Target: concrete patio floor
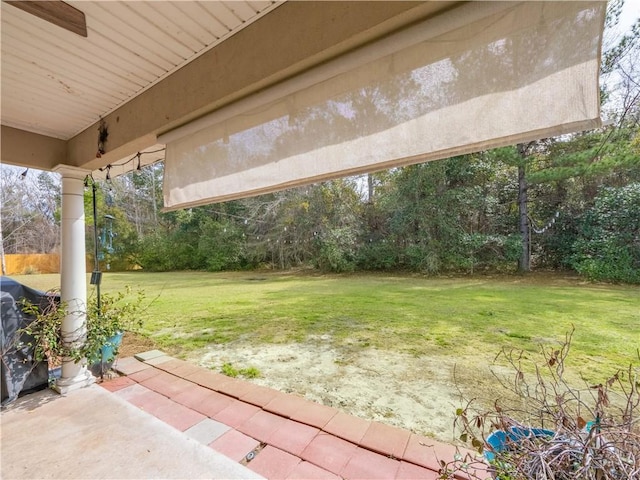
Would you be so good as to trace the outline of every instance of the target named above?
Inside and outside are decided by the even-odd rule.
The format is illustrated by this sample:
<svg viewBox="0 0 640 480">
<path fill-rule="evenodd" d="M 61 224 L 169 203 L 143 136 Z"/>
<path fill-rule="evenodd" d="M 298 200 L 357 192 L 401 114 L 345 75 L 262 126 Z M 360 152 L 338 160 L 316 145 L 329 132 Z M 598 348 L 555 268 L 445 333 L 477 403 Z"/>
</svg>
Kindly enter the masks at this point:
<svg viewBox="0 0 640 480">
<path fill-rule="evenodd" d="M 299 397 L 215 373 L 156 351 L 118 360 L 114 367 L 122 376 L 61 396 L 48 390 L 22 397 L 2 413 L 1 478 L 7 479 L 60 478 L 184 478 L 353 479 L 437 479 L 440 460 L 451 461 L 456 453 L 455 447 L 388 425 L 361 419 Z"/>
</svg>

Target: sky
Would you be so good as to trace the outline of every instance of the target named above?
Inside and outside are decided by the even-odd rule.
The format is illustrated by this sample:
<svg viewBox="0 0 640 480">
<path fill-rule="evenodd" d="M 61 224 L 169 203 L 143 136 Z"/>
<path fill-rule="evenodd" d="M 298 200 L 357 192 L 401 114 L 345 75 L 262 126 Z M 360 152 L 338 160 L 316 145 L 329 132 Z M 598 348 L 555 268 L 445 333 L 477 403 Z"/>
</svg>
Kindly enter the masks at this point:
<svg viewBox="0 0 640 480">
<path fill-rule="evenodd" d="M 640 0 L 625 0 L 623 11 L 621 16 L 620 25 L 624 31 L 628 30 L 633 23 L 640 17 Z"/>
<path fill-rule="evenodd" d="M 630 31 L 631 27 L 640 17 L 640 0 L 625 0 L 619 22 L 616 28 L 612 30 L 615 34 L 605 32 L 605 43 L 609 48 L 617 43 L 622 36 Z M 615 112 L 620 110 L 620 103 L 623 99 L 617 95 L 616 91 L 621 91 L 616 88 L 616 84 L 620 82 L 621 78 L 618 72 L 614 72 L 607 76 L 601 77 L 601 81 L 610 89 L 612 93 L 609 99 L 609 103 L 604 107 L 601 116 L 605 123 L 612 112 L 615 118 Z"/>
</svg>

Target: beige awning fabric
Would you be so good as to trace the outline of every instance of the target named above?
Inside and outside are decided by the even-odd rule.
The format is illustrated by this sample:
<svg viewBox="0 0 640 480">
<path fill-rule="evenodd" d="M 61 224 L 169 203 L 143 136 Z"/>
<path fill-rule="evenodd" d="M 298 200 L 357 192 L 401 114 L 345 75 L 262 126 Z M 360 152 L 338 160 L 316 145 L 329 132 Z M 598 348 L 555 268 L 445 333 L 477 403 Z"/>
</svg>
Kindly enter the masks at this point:
<svg viewBox="0 0 640 480">
<path fill-rule="evenodd" d="M 470 2 L 323 65 L 265 91 L 242 100 L 158 138 L 167 144 L 164 187 L 165 207 L 169 210 L 240 198 L 337 177 L 449 157 L 455 155 L 599 126 L 599 61 L 606 2 Z"/>
</svg>

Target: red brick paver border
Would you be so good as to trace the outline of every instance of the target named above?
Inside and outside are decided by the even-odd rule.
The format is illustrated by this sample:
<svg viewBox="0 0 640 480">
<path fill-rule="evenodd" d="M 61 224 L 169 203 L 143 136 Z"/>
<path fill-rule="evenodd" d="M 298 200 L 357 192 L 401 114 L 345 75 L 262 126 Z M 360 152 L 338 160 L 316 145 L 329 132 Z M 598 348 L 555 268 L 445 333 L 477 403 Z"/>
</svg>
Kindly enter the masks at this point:
<svg viewBox="0 0 640 480">
<path fill-rule="evenodd" d="M 378 479 L 382 480 L 395 478 L 400 466 L 400 462 L 366 449 L 359 447 L 351 457 L 341 473 L 342 477 L 355 480 L 358 479 Z"/>
<path fill-rule="evenodd" d="M 405 451 L 411 432 L 395 427 L 377 422 L 372 422 L 370 426 L 359 443 L 363 447 L 376 452 L 390 455 L 397 459 L 401 459 Z"/>
<path fill-rule="evenodd" d="M 268 445 L 257 454 L 256 458 L 247 464 L 248 468 L 263 476 L 268 479 L 283 479 L 287 477 L 301 461 L 300 458 L 283 451 L 277 448 Z"/>
<path fill-rule="evenodd" d="M 277 415 L 261 410 L 238 427 L 236 428 L 240 431 L 256 438 L 261 441 L 265 441 L 277 430 L 283 426 L 286 421 L 286 419 Z"/>
<path fill-rule="evenodd" d="M 292 454 L 299 456 L 302 452 L 316 436 L 320 431 L 319 429 L 303 424 L 288 419 L 282 426 L 266 439 L 266 443 L 272 445 Z"/>
<path fill-rule="evenodd" d="M 305 461 L 303 461 L 297 465 L 287 478 L 293 480 L 340 480 L 340 477 L 324 469 Z"/>
<path fill-rule="evenodd" d="M 245 459 L 246 455 L 256 449 L 261 444 L 258 441 L 242 433 L 232 429 L 222 435 L 208 446 L 232 459 L 239 462 Z"/>
<path fill-rule="evenodd" d="M 360 418 L 349 415 L 339 411 L 338 414 L 331 419 L 323 428 L 323 430 L 334 435 L 353 443 L 359 444 L 364 435 L 371 425 L 371 421 L 364 420 Z"/>
<path fill-rule="evenodd" d="M 154 351 L 154 355 L 147 360 L 144 353 L 136 357 L 142 359 L 126 358 L 118 361 L 115 369 L 126 375 L 101 383 L 104 388 L 180 430 L 204 443 L 215 438 L 208 446 L 268 478 L 309 479 L 438 479 L 439 460 L 451 461 L 456 453 L 456 448 L 393 426 L 361 419 L 300 397 L 228 377 Z"/>
<path fill-rule="evenodd" d="M 329 434 L 321 433 L 314 438 L 301 454 L 301 458 L 310 462 L 335 474 L 339 474 L 346 465 L 357 449 L 356 445 Z"/>
</svg>

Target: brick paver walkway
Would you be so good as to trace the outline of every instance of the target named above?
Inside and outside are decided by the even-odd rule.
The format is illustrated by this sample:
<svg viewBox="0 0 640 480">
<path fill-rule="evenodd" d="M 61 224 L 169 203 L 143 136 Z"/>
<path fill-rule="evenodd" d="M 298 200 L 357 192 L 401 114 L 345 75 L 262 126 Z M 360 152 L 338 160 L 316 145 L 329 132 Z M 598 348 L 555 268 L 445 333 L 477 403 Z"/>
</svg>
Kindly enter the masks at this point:
<svg viewBox="0 0 640 480">
<path fill-rule="evenodd" d="M 171 357 L 157 350 L 118 360 L 114 367 L 123 376 L 101 383 L 103 387 L 189 436 L 269 479 L 437 479 L 441 460 L 451 461 L 456 453 L 456 448 L 393 426 L 361 419 L 299 397 L 222 375 Z M 469 478 L 466 474 L 455 478 Z"/>
</svg>

